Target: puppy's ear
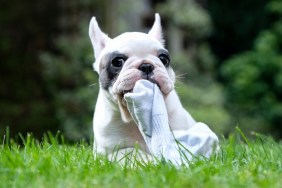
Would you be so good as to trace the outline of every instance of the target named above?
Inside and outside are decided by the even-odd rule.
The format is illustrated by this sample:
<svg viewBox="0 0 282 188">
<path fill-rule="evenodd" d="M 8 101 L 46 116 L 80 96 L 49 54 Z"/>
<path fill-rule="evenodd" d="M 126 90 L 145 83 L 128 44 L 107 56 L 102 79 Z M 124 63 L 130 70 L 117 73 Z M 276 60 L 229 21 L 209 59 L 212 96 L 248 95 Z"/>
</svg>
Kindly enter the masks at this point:
<svg viewBox="0 0 282 188">
<path fill-rule="evenodd" d="M 157 12 L 155 15 L 155 20 L 153 25 L 151 29 L 148 34 L 153 37 L 156 38 L 163 46 L 165 43 L 165 42 L 163 38 L 162 29 L 160 16 Z"/>
<path fill-rule="evenodd" d="M 111 40 L 106 34 L 102 32 L 97 22 L 95 17 L 92 17 L 91 22 L 90 20 L 89 30 L 89 34 L 93 48 L 94 48 L 95 59 L 97 59 L 99 56 L 101 52 L 105 47 L 107 43 Z M 95 68 L 95 63 L 94 66 Z"/>
</svg>

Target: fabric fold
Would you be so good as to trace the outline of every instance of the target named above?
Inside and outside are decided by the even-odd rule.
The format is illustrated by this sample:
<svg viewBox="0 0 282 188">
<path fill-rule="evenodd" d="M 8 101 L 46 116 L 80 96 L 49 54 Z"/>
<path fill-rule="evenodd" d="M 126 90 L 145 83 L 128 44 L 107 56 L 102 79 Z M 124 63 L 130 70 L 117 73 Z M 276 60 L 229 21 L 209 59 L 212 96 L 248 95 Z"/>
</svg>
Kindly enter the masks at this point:
<svg viewBox="0 0 282 188">
<path fill-rule="evenodd" d="M 218 137 L 210 130 L 208 126 L 203 123 L 198 122 L 189 129 L 185 130 L 179 130 L 171 131 L 169 124 L 167 110 L 163 96 L 158 86 L 155 84 L 146 80 L 138 80 L 136 83 L 132 93 L 127 93 L 124 97 L 128 107 L 129 112 L 136 123 L 140 131 L 151 154 L 158 158 L 162 158 L 176 165 L 180 165 L 188 162 L 187 159 L 191 160 L 193 156 L 197 156 L 200 155 L 208 158 L 217 146 L 218 148 Z M 183 160 L 184 157 L 187 160 Z"/>
</svg>

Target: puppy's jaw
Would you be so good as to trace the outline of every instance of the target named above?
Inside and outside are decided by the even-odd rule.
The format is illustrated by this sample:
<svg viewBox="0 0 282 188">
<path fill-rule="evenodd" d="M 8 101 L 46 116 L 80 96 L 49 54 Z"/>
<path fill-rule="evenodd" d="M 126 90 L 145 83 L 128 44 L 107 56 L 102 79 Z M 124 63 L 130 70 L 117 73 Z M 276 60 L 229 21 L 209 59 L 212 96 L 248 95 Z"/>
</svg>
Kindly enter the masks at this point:
<svg viewBox="0 0 282 188">
<path fill-rule="evenodd" d="M 124 99 L 124 95 L 118 94 L 117 95 L 118 104 L 120 111 L 122 120 L 127 123 L 128 122 L 132 121 L 132 118 L 128 110 L 126 103 Z"/>
</svg>

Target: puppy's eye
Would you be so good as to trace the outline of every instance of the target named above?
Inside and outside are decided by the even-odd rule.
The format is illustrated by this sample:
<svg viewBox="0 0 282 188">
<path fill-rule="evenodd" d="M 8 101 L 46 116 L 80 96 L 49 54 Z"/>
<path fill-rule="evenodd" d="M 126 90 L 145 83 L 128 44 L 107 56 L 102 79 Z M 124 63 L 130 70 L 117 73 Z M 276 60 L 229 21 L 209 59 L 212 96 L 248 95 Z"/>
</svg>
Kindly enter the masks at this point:
<svg viewBox="0 0 282 188">
<path fill-rule="evenodd" d="M 122 67 L 126 59 L 125 57 L 115 57 L 112 61 L 112 65 L 117 68 L 118 68 Z"/>
<path fill-rule="evenodd" d="M 170 60 L 168 56 L 169 55 L 163 54 L 161 54 L 158 56 L 159 58 L 165 66 L 168 66 L 170 62 Z"/>
</svg>

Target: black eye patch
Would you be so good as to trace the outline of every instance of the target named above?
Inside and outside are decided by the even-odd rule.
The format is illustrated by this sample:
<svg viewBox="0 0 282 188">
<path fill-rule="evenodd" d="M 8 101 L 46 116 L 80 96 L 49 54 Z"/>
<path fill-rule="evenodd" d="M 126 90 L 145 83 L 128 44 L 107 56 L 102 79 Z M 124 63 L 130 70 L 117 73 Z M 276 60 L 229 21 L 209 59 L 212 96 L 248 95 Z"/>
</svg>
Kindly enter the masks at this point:
<svg viewBox="0 0 282 188">
<path fill-rule="evenodd" d="M 100 73 L 100 80 L 103 88 L 107 90 L 108 90 L 109 87 L 112 86 L 118 75 L 121 70 L 124 63 L 127 59 L 128 58 L 127 56 L 116 51 L 106 55 L 103 59 L 102 62 L 104 65 Z"/>
<path fill-rule="evenodd" d="M 109 57 L 109 61 L 108 66 L 112 69 L 110 70 L 115 72 L 118 71 L 118 73 L 121 69 L 124 63 L 127 59 L 128 57 L 125 55 L 118 52 L 114 52 L 110 54 Z"/>
<path fill-rule="evenodd" d="M 167 50 L 162 49 L 158 51 L 157 54 L 158 58 L 161 60 L 165 67 L 168 67 L 170 64 L 170 59 L 169 54 Z"/>
</svg>

